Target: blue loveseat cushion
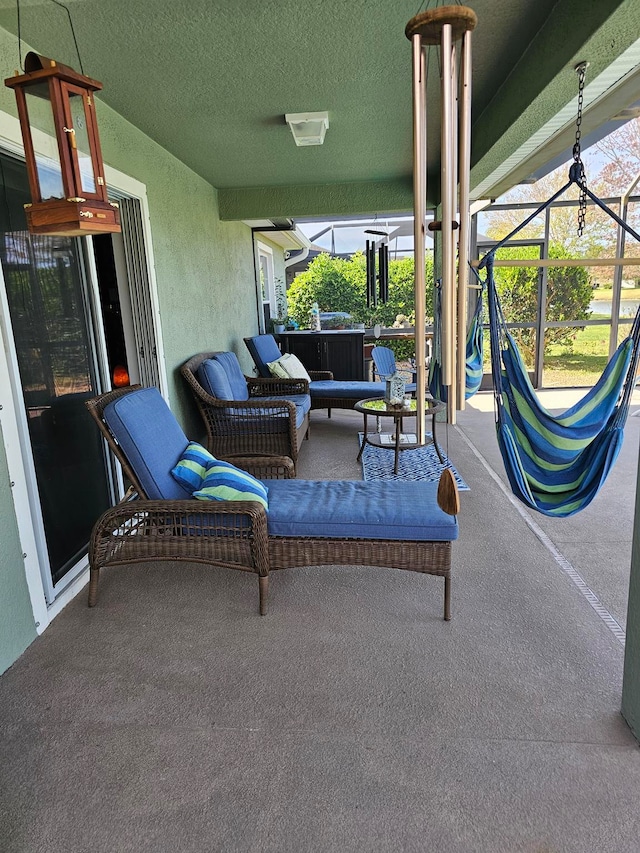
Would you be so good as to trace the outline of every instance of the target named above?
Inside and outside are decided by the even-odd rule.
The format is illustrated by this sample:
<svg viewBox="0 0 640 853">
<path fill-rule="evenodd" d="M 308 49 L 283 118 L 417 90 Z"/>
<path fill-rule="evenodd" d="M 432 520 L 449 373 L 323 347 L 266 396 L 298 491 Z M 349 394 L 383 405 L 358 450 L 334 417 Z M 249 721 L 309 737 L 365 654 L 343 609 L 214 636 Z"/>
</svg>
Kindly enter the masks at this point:
<svg viewBox="0 0 640 853">
<path fill-rule="evenodd" d="M 360 400 L 369 398 L 384 397 L 385 389 L 385 383 L 381 382 L 347 381 L 335 380 L 313 380 L 308 387 L 312 398 L 324 398 L 331 397 L 335 398 Z"/>
<path fill-rule="evenodd" d="M 454 541 L 458 535 L 457 518 L 443 512 L 437 505 L 437 482 L 392 482 L 274 480 L 269 482 L 269 505 L 268 530 L 270 535 L 288 537 L 351 538 L 434 541 Z"/>
<path fill-rule="evenodd" d="M 299 428 L 304 420 L 306 414 L 310 411 L 311 405 L 311 400 L 310 395 L 304 394 L 294 394 L 290 395 L 286 395 L 265 397 L 258 398 L 262 400 L 279 401 L 286 400 L 294 403 L 296 407 L 296 427 Z M 267 414 L 266 409 L 264 414 Z"/>
<path fill-rule="evenodd" d="M 181 457 L 189 442 L 168 406 L 156 388 L 144 388 L 121 397 L 106 406 L 103 414 L 105 422 L 120 445 L 149 499 L 190 499 L 191 493 L 185 490 L 171 475 L 171 470 Z"/>
<path fill-rule="evenodd" d="M 247 383 L 236 355 L 232 352 L 220 352 L 215 354 L 214 359 L 217 363 L 221 364 L 226 374 L 233 396 L 229 399 L 238 400 L 245 400 L 249 398 Z"/>
<path fill-rule="evenodd" d="M 219 400 L 235 400 L 228 378 L 226 371 L 221 363 L 213 359 L 207 359 L 202 362 L 197 371 L 197 377 L 200 384 L 209 395 Z"/>
</svg>

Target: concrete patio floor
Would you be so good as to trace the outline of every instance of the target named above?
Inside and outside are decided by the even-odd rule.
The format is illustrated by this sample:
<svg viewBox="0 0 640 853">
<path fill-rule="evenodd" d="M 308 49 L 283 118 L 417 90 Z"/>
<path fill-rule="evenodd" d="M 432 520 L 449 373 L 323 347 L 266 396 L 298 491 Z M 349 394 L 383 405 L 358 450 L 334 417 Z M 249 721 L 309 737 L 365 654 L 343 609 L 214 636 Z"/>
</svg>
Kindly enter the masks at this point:
<svg viewBox="0 0 640 853">
<path fill-rule="evenodd" d="M 634 400 L 623 451 L 610 478 L 593 505 L 571 520 L 535 518 L 509 498 L 494 433 L 491 397 L 479 394 L 451 428 L 441 430 L 441 443 L 472 490 L 461 493 L 460 538 L 454 545 L 451 623 L 441 619 L 442 579 L 383 569 L 319 567 L 275 574 L 267 617 L 257 616 L 257 579 L 242 573 L 172 565 L 128 567 L 104 573 L 98 606 L 90 612 L 82 592 L 0 680 L 0 806 L 0 850 L 5 851 L 110 851 L 398 851 L 543 853 L 640 850 L 640 750 L 619 713 L 624 649 L 617 626 L 625 622 L 640 423 L 640 399 Z M 361 417 L 354 412 L 312 413 L 312 436 L 300 453 L 300 478 L 361 478 L 356 458 Z M 576 576 L 597 596 L 599 607 L 587 598 Z M 555 391 L 545 404 L 567 406 Z"/>
</svg>

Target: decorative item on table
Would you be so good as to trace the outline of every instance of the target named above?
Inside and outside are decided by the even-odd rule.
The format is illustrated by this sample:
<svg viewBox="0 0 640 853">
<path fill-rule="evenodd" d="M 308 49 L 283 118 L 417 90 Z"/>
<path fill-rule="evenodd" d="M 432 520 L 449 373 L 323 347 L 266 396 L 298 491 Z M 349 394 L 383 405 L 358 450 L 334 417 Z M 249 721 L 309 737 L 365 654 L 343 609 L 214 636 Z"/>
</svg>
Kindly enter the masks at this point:
<svg viewBox="0 0 640 853">
<path fill-rule="evenodd" d="M 311 307 L 310 312 L 310 325 L 312 331 L 320 332 L 321 328 L 320 313 L 318 303 L 314 302 Z"/>
<path fill-rule="evenodd" d="M 402 406 L 405 394 L 405 385 L 403 377 L 397 371 L 386 379 L 385 400 L 390 406 Z"/>
</svg>

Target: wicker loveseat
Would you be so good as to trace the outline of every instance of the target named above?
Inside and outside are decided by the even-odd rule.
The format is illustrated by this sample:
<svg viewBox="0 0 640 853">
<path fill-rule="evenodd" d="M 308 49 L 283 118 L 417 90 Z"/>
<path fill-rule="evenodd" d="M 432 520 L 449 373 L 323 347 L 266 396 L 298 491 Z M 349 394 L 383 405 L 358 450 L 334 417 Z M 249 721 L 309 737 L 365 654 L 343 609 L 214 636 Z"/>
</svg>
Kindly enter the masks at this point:
<svg viewBox="0 0 640 853">
<path fill-rule="evenodd" d="M 307 382 L 303 380 L 265 379 L 244 376 L 234 352 L 203 352 L 195 355 L 182 365 L 181 372 L 194 397 L 207 431 L 207 449 L 215 455 L 222 457 L 241 454 L 286 456 L 296 462 L 303 439 L 308 438 L 310 401 Z"/>
<path fill-rule="evenodd" d="M 123 503 L 105 512 L 95 525 L 90 544 L 89 606 L 96 605 L 100 570 L 108 566 L 157 560 L 180 560 L 238 569 L 259 575 L 260 613 L 265 613 L 270 572 L 280 569 L 316 565 L 365 565 L 391 567 L 444 577 L 444 619 L 450 619 L 451 542 L 458 537 L 457 518 L 444 514 L 436 504 L 436 484 L 404 482 L 308 481 L 291 479 L 291 460 L 245 458 L 241 464 L 262 478 L 268 489 L 268 512 L 258 503 L 247 501 L 195 501 L 170 474 L 189 442 L 157 389 L 136 386 L 110 392 L 86 404 L 141 498 Z"/>
<path fill-rule="evenodd" d="M 332 408 L 341 409 L 353 409 L 356 402 L 368 398 L 383 397 L 385 392 L 385 383 L 377 382 L 334 380 L 331 371 L 307 371 L 311 379 L 309 386 L 312 409 L 327 409 L 330 418 Z M 272 335 L 266 334 L 244 338 L 245 343 L 253 359 L 260 377 L 266 378 L 271 376 L 268 363 L 277 360 L 281 354 L 277 343 Z"/>
</svg>

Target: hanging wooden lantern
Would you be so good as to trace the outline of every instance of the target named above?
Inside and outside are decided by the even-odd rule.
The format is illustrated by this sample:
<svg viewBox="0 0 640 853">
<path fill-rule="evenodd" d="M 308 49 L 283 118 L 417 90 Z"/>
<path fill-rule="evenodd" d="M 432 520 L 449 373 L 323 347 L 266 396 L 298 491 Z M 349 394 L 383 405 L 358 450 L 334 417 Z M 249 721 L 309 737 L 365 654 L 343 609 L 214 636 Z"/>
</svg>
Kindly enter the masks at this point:
<svg viewBox="0 0 640 853">
<path fill-rule="evenodd" d="M 32 200 L 25 208 L 29 231 L 33 233 L 68 236 L 121 232 L 118 205 L 108 199 L 97 125 L 93 93 L 102 88 L 102 84 L 48 58 L 29 52 L 25 59 L 25 73 L 5 80 L 5 85 L 15 91 Z M 51 142 L 43 148 L 41 143 L 36 153 L 32 134 L 35 129 L 43 132 Z"/>
</svg>

